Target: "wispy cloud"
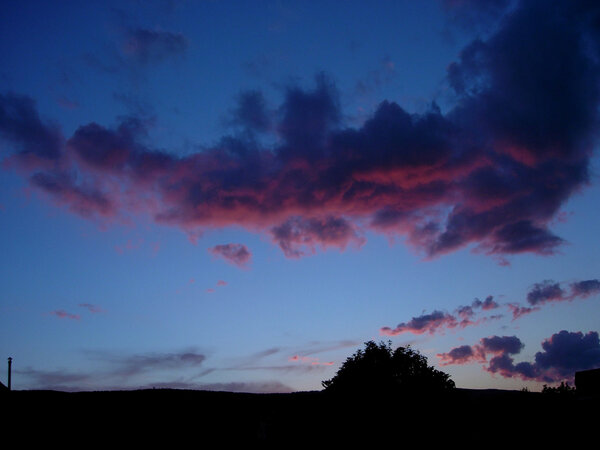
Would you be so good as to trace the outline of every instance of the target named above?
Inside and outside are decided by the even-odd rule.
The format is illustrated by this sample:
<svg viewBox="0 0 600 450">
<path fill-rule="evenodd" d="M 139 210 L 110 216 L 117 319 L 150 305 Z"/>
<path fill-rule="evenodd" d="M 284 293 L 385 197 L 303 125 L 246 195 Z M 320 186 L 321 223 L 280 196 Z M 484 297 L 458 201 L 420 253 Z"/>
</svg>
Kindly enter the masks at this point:
<svg viewBox="0 0 600 450">
<path fill-rule="evenodd" d="M 81 316 L 77 314 L 67 312 L 67 311 L 60 309 L 59 310 L 55 310 L 50 312 L 49 314 L 57 317 L 61 319 L 80 320 Z"/>
</svg>

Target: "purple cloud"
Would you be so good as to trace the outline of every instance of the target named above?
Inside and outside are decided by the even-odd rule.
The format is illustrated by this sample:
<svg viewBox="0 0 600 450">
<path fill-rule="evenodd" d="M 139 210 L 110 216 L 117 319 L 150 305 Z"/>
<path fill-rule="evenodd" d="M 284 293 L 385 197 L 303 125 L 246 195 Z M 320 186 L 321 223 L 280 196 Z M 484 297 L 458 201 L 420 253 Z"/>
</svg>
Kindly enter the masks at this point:
<svg viewBox="0 0 600 450">
<path fill-rule="evenodd" d="M 536 283 L 527 295 L 527 300 L 530 305 L 538 305 L 550 302 L 571 301 L 578 298 L 585 299 L 592 296 L 600 294 L 600 281 L 596 279 L 591 279 L 570 283 L 568 290 L 564 289 L 559 282 L 555 282 L 551 280 L 546 280 L 541 283 Z"/>
<path fill-rule="evenodd" d="M 433 334 L 439 331 L 449 328 L 454 328 L 459 325 L 455 317 L 447 313 L 437 310 L 429 314 L 424 314 L 417 317 L 413 317 L 408 323 L 401 323 L 393 329 L 386 327 L 381 328 L 380 333 L 386 335 L 393 336 L 409 332 L 415 334 Z"/>
<path fill-rule="evenodd" d="M 485 370 L 493 374 L 497 374 L 507 378 L 516 378 L 546 382 L 573 381 L 575 372 L 600 366 L 600 340 L 597 332 L 591 331 L 586 334 L 563 330 L 542 341 L 542 351 L 536 353 L 534 362 L 520 362 L 515 364 L 512 355 L 519 354 L 524 345 L 516 336 L 493 337 L 480 339 L 480 344 L 472 346 L 468 345 L 457 347 L 446 353 L 441 353 L 437 355 L 443 365 L 456 364 L 465 364 L 473 362 L 487 363 Z M 486 356 L 490 354 L 494 356 L 487 362 Z"/>
<path fill-rule="evenodd" d="M 571 293 L 571 297 L 587 298 L 591 296 L 600 294 L 600 280 L 596 279 L 587 280 L 571 283 L 570 285 Z"/>
<path fill-rule="evenodd" d="M 251 253 L 245 245 L 229 243 L 230 244 L 225 244 L 217 245 L 209 249 L 209 252 L 216 256 L 220 257 L 232 264 L 244 269 L 250 261 L 251 257 Z"/>
<path fill-rule="evenodd" d="M 237 129 L 204 150 L 184 156 L 151 147 L 147 140 L 149 123 L 137 118 L 123 118 L 112 127 L 93 122 L 80 125 L 66 143 L 57 127 L 40 119 L 32 99 L 11 93 L 0 96 L 0 134 L 12 152 L 10 162 L 29 178 L 31 185 L 71 211 L 88 218 L 123 219 L 133 211 L 148 214 L 157 222 L 195 231 L 236 225 L 268 235 L 289 258 L 309 255 L 318 249 L 344 249 L 351 244 L 360 246 L 369 231 L 402 236 L 427 259 L 468 247 L 506 262 L 504 256 L 525 252 L 551 256 L 565 242 L 549 229 L 565 202 L 589 182 L 589 161 L 596 147 L 600 97 L 600 67 L 589 49 L 600 44 L 600 38 L 592 19 L 600 7 L 593 3 L 561 2 L 549 9 L 541 2 L 518 2 L 485 39 L 479 38 L 466 45 L 455 62 L 449 65 L 446 81 L 456 103 L 444 113 L 434 104 L 422 114 L 411 114 L 393 101 L 384 99 L 362 125 L 351 127 L 345 123 L 338 89 L 325 75 L 318 75 L 311 89 L 288 85 L 280 105 L 269 107 L 258 90 L 242 94 L 231 119 Z M 166 31 L 129 29 L 122 52 L 141 65 L 160 62 L 184 53 L 189 43 L 182 35 Z M 497 18 L 506 3 L 498 0 L 493 8 L 453 8 Z M 547 301 L 542 287 L 534 302 Z M 269 133 L 266 140 L 256 138 L 257 133 Z"/>
</svg>

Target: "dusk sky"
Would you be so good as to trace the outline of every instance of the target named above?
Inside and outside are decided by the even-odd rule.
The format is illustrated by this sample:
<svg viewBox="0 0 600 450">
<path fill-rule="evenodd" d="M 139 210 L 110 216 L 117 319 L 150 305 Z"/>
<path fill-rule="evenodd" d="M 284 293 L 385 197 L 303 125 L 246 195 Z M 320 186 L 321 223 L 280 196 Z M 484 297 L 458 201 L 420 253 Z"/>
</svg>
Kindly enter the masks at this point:
<svg viewBox="0 0 600 450">
<path fill-rule="evenodd" d="M 600 367 L 600 188 L 599 184 L 600 2 L 583 0 L 269 1 L 15 1 L 2 1 L 0 22 L 0 220 L 2 232 L 0 258 L 0 358 L 13 357 L 12 389 L 100 390 L 163 387 L 253 392 L 317 391 L 366 340 L 391 340 L 394 347 L 410 345 L 428 358 L 429 364 L 450 374 L 458 387 L 541 390 L 542 385 L 572 380 L 574 371 Z"/>
</svg>

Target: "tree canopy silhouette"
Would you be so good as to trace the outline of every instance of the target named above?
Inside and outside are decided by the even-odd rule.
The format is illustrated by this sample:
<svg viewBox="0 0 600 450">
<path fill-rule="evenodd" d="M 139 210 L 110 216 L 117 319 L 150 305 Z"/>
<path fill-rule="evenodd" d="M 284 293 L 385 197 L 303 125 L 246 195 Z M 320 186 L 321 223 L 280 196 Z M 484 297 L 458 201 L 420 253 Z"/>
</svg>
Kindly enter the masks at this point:
<svg viewBox="0 0 600 450">
<path fill-rule="evenodd" d="M 362 393 L 427 393 L 442 392 L 452 390 L 455 386 L 449 375 L 445 373 L 427 365 L 427 358 L 409 346 L 392 349 L 390 341 L 377 344 L 373 341 L 367 341 L 364 350 L 360 349 L 351 356 L 347 358 L 333 378 L 322 382 L 323 386 L 327 392 Z"/>
</svg>

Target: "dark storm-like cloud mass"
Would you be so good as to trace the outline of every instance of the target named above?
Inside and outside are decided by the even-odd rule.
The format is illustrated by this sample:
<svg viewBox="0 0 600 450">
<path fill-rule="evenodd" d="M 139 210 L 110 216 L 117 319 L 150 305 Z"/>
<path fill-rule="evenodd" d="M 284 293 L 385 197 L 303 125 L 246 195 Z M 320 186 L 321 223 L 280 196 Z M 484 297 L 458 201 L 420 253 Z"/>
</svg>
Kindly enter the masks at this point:
<svg viewBox="0 0 600 450">
<path fill-rule="evenodd" d="M 497 374 L 507 378 L 516 378 L 546 382 L 573 381 L 575 372 L 600 366 L 600 341 L 597 332 L 591 331 L 585 334 L 581 332 L 570 332 L 563 330 L 542 341 L 542 351 L 536 353 L 534 362 L 520 362 L 515 364 L 512 355 L 518 354 L 524 346 L 516 336 L 492 337 L 480 339 L 480 343 L 472 346 L 464 345 L 437 355 L 443 365 L 458 364 L 465 364 L 473 362 L 487 363 L 484 369 L 493 374 Z M 487 360 L 488 355 L 492 355 L 491 359 Z"/>
<path fill-rule="evenodd" d="M 491 36 L 471 42 L 448 68 L 447 83 L 455 98 L 455 106 L 444 113 L 434 104 L 423 114 L 411 114 L 394 101 L 384 100 L 360 127 L 346 127 L 336 86 L 324 75 L 317 76 L 313 89 L 290 85 L 279 108 L 268 108 L 258 90 L 240 96 L 232 121 L 243 132 L 224 136 L 216 145 L 183 157 L 151 146 L 151 123 L 128 117 L 111 127 L 95 123 L 82 124 L 65 143 L 56 128 L 41 120 L 30 98 L 8 94 L 0 96 L 0 131 L 13 156 L 28 172 L 32 185 L 75 213 L 92 218 L 119 219 L 133 211 L 151 215 L 157 222 L 177 226 L 185 230 L 237 226 L 269 235 L 289 258 L 313 253 L 317 247 L 345 249 L 350 243 L 360 247 L 368 230 L 405 236 L 407 243 L 429 258 L 470 246 L 477 251 L 498 257 L 525 252 L 552 255 L 564 242 L 548 228 L 568 198 L 587 184 L 590 152 L 597 140 L 600 77 L 597 24 L 600 6 L 582 1 L 546 2 L 529 0 L 505 12 Z M 179 34 L 132 29 L 127 48 L 131 57 L 143 64 L 184 52 L 187 43 Z"/>
</svg>

